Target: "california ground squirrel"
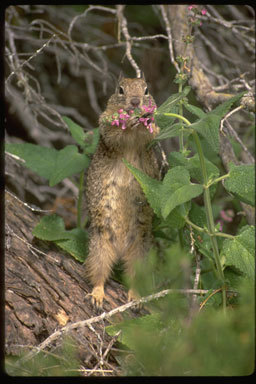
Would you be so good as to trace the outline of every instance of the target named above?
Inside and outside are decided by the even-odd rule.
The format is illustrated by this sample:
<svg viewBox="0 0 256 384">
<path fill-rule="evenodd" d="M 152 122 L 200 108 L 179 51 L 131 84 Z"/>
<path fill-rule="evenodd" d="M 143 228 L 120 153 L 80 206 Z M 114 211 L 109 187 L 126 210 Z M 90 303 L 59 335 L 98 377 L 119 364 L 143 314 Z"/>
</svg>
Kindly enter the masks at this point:
<svg viewBox="0 0 256 384">
<path fill-rule="evenodd" d="M 134 263 L 137 259 L 142 258 L 149 249 L 151 244 L 151 230 L 153 213 L 139 184 L 123 162 L 124 159 L 153 178 L 159 178 L 159 169 L 153 149 L 148 149 L 148 145 L 156 135 L 159 130 L 150 117 L 150 113 L 146 113 L 140 117 L 132 116 L 133 110 L 144 107 L 144 111 L 151 111 L 150 107 L 156 108 L 155 102 L 149 92 L 144 78 L 120 78 L 115 92 L 108 101 L 106 110 L 99 118 L 100 137 L 98 146 L 88 170 L 86 192 L 88 208 L 91 221 L 90 228 L 89 253 L 86 262 L 86 272 L 93 286 L 91 295 L 93 304 L 98 308 L 102 307 L 104 296 L 104 284 L 111 272 L 113 266 L 119 259 L 123 260 L 126 274 L 132 279 L 135 275 Z M 128 300 L 137 297 L 132 287 L 128 293 Z"/>
</svg>

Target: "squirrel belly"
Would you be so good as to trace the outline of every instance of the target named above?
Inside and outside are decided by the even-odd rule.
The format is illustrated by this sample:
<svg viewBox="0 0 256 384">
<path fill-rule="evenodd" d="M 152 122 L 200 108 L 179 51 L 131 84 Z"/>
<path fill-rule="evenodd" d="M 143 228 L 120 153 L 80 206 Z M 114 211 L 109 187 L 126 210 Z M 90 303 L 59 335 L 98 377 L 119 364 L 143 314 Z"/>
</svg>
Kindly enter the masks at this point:
<svg viewBox="0 0 256 384">
<path fill-rule="evenodd" d="M 126 122 L 125 129 L 110 123 L 106 118 L 116 112 L 142 106 L 143 104 L 148 105 L 153 99 L 149 94 L 145 94 L 147 87 L 146 82 L 142 79 L 123 79 L 119 82 L 116 92 L 109 100 L 106 110 L 100 117 L 100 137 L 98 147 L 94 155 L 88 171 L 86 193 L 86 199 L 90 216 L 89 243 L 89 253 L 85 263 L 87 275 L 93 287 L 92 295 L 92 303 L 97 307 L 101 307 L 105 296 L 104 285 L 110 274 L 114 264 L 120 258 L 124 261 L 125 271 L 131 281 L 135 276 L 134 265 L 135 261 L 144 257 L 151 245 L 151 235 L 153 212 L 147 202 L 144 194 L 139 184 L 123 162 L 123 158 L 140 170 L 152 177 L 159 178 L 159 171 L 156 159 L 152 149 L 148 149 L 148 145 L 158 132 L 158 128 L 155 124 L 151 124 L 151 133 L 137 117 L 128 117 Z"/>
</svg>

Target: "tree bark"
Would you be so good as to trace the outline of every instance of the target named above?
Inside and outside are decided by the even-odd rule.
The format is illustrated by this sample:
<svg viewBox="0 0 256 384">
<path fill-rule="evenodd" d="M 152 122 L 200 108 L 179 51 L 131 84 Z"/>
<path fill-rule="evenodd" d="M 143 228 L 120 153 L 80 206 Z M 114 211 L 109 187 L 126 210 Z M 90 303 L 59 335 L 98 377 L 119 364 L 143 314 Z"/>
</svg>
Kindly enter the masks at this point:
<svg viewBox="0 0 256 384">
<path fill-rule="evenodd" d="M 33 212 L 29 207 L 11 193 L 6 192 L 5 197 L 5 319 L 5 336 L 6 354 L 17 355 L 25 349 L 37 346 L 57 329 L 71 323 L 93 317 L 97 315 L 86 296 L 91 289 L 84 278 L 84 266 L 59 249 L 52 243 L 43 242 L 33 238 L 32 231 L 39 220 L 38 213 Z M 104 322 L 95 325 L 95 332 L 88 328 L 77 330 L 72 333 L 78 344 L 83 364 L 92 369 L 97 362 L 97 349 L 99 345 L 99 338 L 102 338 L 103 350 L 107 348 L 111 339 L 104 331 Z M 106 292 L 108 300 L 104 304 L 104 311 L 108 311 L 127 302 L 127 296 L 123 287 L 118 283 L 112 280 L 106 286 Z"/>
</svg>

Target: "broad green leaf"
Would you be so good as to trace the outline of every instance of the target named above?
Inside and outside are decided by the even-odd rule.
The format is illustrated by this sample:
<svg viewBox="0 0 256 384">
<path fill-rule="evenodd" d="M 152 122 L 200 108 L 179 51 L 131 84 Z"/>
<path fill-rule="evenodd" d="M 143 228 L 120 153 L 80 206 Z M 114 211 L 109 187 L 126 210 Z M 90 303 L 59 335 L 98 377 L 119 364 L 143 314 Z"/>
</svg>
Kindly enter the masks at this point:
<svg viewBox="0 0 256 384">
<path fill-rule="evenodd" d="M 174 190 L 176 185 L 178 186 L 181 185 L 189 184 L 190 178 L 189 172 L 188 172 L 184 166 L 176 166 L 176 167 L 169 169 L 163 180 L 163 188 L 165 193 L 165 190 L 170 190 L 170 186 L 172 186 L 171 189 Z"/>
<path fill-rule="evenodd" d="M 205 138 L 207 142 L 215 153 L 219 153 L 219 126 L 221 118 L 221 117 L 212 113 L 208 113 L 206 116 L 201 119 L 190 125 L 190 129 L 191 128 L 197 131 L 201 136 Z"/>
<path fill-rule="evenodd" d="M 185 218 L 188 214 L 190 207 L 190 202 L 187 202 L 187 203 L 180 205 L 176 206 L 170 213 L 167 217 L 165 221 L 166 225 L 177 230 L 183 228 L 186 222 L 185 223 Z"/>
<path fill-rule="evenodd" d="M 195 129 L 207 142 L 215 153 L 219 153 L 219 126 L 221 120 L 229 110 L 231 108 L 232 104 L 239 100 L 244 94 L 243 92 L 229 99 L 215 108 L 215 109 L 201 117 L 201 119 L 190 125 L 190 128 Z"/>
<path fill-rule="evenodd" d="M 65 116 L 62 116 L 63 119 L 68 126 L 72 136 L 77 143 L 82 147 L 84 147 L 85 143 L 85 133 L 82 127 L 81 127 L 72 120 L 69 118 Z"/>
<path fill-rule="evenodd" d="M 163 132 L 168 130 L 168 131 L 172 129 L 173 124 L 176 119 L 176 117 L 163 115 L 165 114 L 164 113 L 157 111 L 154 116 L 156 124 L 160 127 L 161 133 L 163 130 Z M 174 107 L 171 112 L 174 113 L 178 113 L 178 108 L 174 106 Z"/>
<path fill-rule="evenodd" d="M 55 214 L 52 215 L 43 217 L 33 230 L 32 233 L 34 236 L 42 240 L 52 241 L 57 240 L 67 239 L 71 237 L 70 236 L 69 232 L 65 230 L 65 227 L 63 219 L 59 216 Z"/>
<path fill-rule="evenodd" d="M 225 188 L 234 195 L 240 200 L 244 202 L 253 206 L 255 205 L 255 165 L 242 165 L 236 166 L 230 162 L 230 177 L 225 180 L 224 185 Z"/>
<path fill-rule="evenodd" d="M 202 109 L 197 107 L 193 105 L 187 104 L 189 103 L 184 103 L 184 107 L 191 113 L 195 115 L 200 118 L 202 118 L 206 116 L 206 114 Z"/>
<path fill-rule="evenodd" d="M 255 278 L 255 235 L 254 226 L 246 226 L 242 228 L 240 233 L 232 239 L 228 239 L 224 241 L 223 246 L 221 253 L 221 258 L 223 258 L 226 266 L 234 266 L 248 277 L 249 279 L 254 280 Z"/>
<path fill-rule="evenodd" d="M 197 180 L 198 182 L 203 183 L 203 178 L 201 170 L 199 157 L 198 154 L 197 154 L 192 157 L 187 159 L 189 160 L 188 161 L 187 168 L 189 172 L 191 177 Z M 205 157 L 205 163 L 208 181 L 210 179 L 217 178 L 219 175 L 219 169 L 211 162 L 207 159 Z"/>
<path fill-rule="evenodd" d="M 203 191 L 203 186 L 199 184 L 193 184 L 192 183 L 178 187 L 173 193 L 172 192 L 169 198 L 164 204 L 161 211 L 163 218 L 166 218 L 175 207 L 188 201 L 200 195 Z"/>
<path fill-rule="evenodd" d="M 49 183 L 50 186 L 53 186 L 65 178 L 66 178 L 82 171 L 89 165 L 89 158 L 84 154 L 79 154 L 77 146 L 70 145 L 59 151 L 56 160 L 55 168 L 53 169 Z"/>
<path fill-rule="evenodd" d="M 200 206 L 193 202 L 192 201 L 191 208 L 189 213 L 189 217 L 192 222 L 202 228 L 207 226 L 205 208 Z"/>
<path fill-rule="evenodd" d="M 232 105 L 236 102 L 241 99 L 246 92 L 244 91 L 230 98 L 221 104 L 216 107 L 216 108 L 209 113 L 216 115 L 217 115 L 221 118 L 223 118 L 227 113 L 230 109 Z"/>
<path fill-rule="evenodd" d="M 186 168 L 187 163 L 187 159 L 185 155 L 179 152 L 173 151 L 172 153 L 171 151 L 168 157 L 168 162 L 171 167 L 180 166 L 185 166 Z"/>
<path fill-rule="evenodd" d="M 130 164 L 124 159 L 123 160 L 124 163 L 134 176 L 138 182 L 139 182 L 144 193 L 145 194 L 150 205 L 158 217 L 161 217 L 161 210 L 160 206 L 161 196 L 161 189 L 162 183 L 159 181 L 150 177 L 142 172 L 142 171 L 136 168 Z"/>
<path fill-rule="evenodd" d="M 169 170 L 166 175 L 163 181 L 162 191 L 161 206 L 161 214 L 165 220 L 172 210 L 177 206 L 184 203 L 201 194 L 203 190 L 202 185 L 190 183 L 190 176 L 188 172 L 185 167 L 181 166 L 177 166 Z"/>
<path fill-rule="evenodd" d="M 191 88 L 191 87 L 188 86 L 184 88 L 183 92 L 174 94 L 169 97 L 156 111 L 162 114 L 163 113 L 174 112 L 173 108 L 177 105 L 178 102 L 182 99 L 190 92 Z"/>
<path fill-rule="evenodd" d="M 161 129 L 160 133 L 156 136 L 155 140 L 162 140 L 168 138 L 174 137 L 179 135 L 182 125 L 181 123 L 177 123 L 170 126 L 169 126 L 165 129 Z M 162 127 L 158 124 L 158 125 L 160 128 Z"/>
<path fill-rule="evenodd" d="M 27 143 L 19 143 L 15 144 L 5 143 L 5 150 L 25 160 L 25 166 L 32 170 L 40 176 L 45 178 L 49 180 L 53 171 L 55 167 L 56 160 L 58 155 L 58 151 L 53 148 L 43 147 L 38 145 Z"/>
<path fill-rule="evenodd" d="M 203 178 L 200 166 L 200 162 L 198 154 L 194 155 L 193 157 L 187 158 L 182 154 L 179 152 L 171 152 L 168 157 L 168 161 L 171 167 L 179 166 L 184 166 L 189 172 L 191 177 L 201 183 L 203 182 Z M 213 178 L 217 178 L 219 175 L 219 169 L 211 162 L 207 159 L 205 157 L 205 162 L 208 179 Z"/>
<path fill-rule="evenodd" d="M 140 184 L 146 196 L 149 203 L 158 217 L 162 217 L 165 219 L 175 207 L 184 203 L 201 194 L 203 190 L 202 185 L 190 183 L 190 178 L 189 173 L 183 166 L 179 166 L 169 170 L 164 178 L 163 182 L 154 179 L 150 177 L 134 167 L 125 160 L 123 160 L 126 165 Z"/>
<path fill-rule="evenodd" d="M 74 228 L 73 230 L 67 231 L 69 236 L 68 235 L 68 239 L 55 241 L 56 244 L 61 248 L 70 254 L 77 260 L 81 262 L 85 262 L 84 261 L 88 252 L 88 235 L 86 231 L 84 229 L 80 228 Z"/>
<path fill-rule="evenodd" d="M 85 134 L 85 140 L 84 153 L 88 155 L 90 155 L 94 153 L 98 144 L 99 138 L 99 128 L 96 128 L 92 131 L 90 131 Z"/>
<path fill-rule="evenodd" d="M 171 152 L 168 157 L 168 161 L 171 167 L 180 166 L 184 166 L 189 172 L 191 178 L 196 180 L 200 183 L 203 184 L 203 178 L 198 154 L 194 155 L 193 157 L 187 158 L 179 152 Z M 205 162 L 208 179 L 213 179 L 219 177 L 219 169 L 211 162 L 205 158 Z M 211 199 L 215 195 L 217 185 L 213 184 L 210 188 Z"/>
<path fill-rule="evenodd" d="M 85 230 L 80 228 L 76 228 L 72 230 L 65 230 L 64 220 L 56 214 L 48 216 L 44 216 L 36 226 L 33 231 L 32 234 L 36 237 L 42 240 L 51 241 L 55 242 L 59 247 L 63 249 L 70 254 L 76 259 L 83 262 L 85 258 L 87 253 L 88 235 Z"/>
</svg>

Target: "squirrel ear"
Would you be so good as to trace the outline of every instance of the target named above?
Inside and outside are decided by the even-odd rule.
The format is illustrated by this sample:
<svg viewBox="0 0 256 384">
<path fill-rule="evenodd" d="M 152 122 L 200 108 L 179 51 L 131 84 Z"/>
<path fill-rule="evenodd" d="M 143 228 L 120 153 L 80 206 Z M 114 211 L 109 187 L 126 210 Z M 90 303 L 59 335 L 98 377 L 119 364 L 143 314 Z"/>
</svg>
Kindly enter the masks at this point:
<svg viewBox="0 0 256 384">
<path fill-rule="evenodd" d="M 119 78 L 118 77 L 118 82 L 120 82 L 124 77 L 123 73 L 124 72 L 120 71 Z"/>
<path fill-rule="evenodd" d="M 145 79 L 144 73 L 141 69 L 139 78 L 143 79 L 144 81 Z"/>
</svg>

